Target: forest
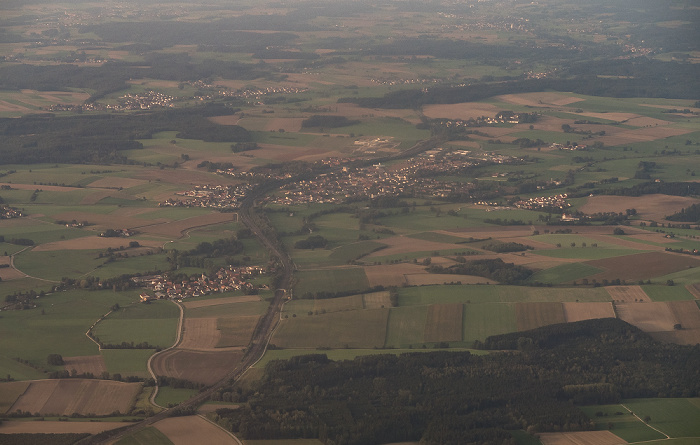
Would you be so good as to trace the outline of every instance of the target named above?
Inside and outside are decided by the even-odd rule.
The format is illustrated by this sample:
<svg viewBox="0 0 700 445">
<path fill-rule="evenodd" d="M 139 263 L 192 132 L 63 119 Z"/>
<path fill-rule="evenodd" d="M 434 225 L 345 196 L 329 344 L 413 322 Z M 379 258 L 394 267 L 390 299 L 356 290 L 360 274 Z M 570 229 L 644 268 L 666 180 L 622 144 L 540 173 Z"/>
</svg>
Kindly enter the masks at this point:
<svg viewBox="0 0 700 445">
<path fill-rule="evenodd" d="M 627 397 L 694 397 L 700 394 L 700 348 L 658 343 L 636 328 L 618 319 L 601 319 L 550 326 L 534 330 L 489 338 L 479 347 L 496 350 L 509 349 L 513 352 L 494 352 L 483 357 L 464 352 L 435 351 L 367 356 L 344 361 L 331 361 L 322 353 L 268 363 L 264 378 L 248 390 L 225 388 L 218 393 L 221 399 L 247 403 L 239 409 L 222 409 L 217 411 L 219 423 L 247 440 L 317 437 L 325 444 L 377 444 L 407 441 L 419 441 L 426 444 L 515 444 L 509 431 L 524 429 L 529 432 L 589 430 L 593 424 L 575 405 L 613 403 Z"/>
</svg>

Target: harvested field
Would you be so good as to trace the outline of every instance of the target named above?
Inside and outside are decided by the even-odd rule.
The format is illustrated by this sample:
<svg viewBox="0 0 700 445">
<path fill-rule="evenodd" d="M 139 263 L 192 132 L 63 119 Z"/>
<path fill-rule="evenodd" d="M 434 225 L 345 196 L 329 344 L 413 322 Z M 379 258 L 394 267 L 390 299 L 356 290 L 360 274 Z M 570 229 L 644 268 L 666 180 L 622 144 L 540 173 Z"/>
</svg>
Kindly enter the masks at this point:
<svg viewBox="0 0 700 445">
<path fill-rule="evenodd" d="M 553 92 L 538 92 L 534 93 L 510 94 L 500 96 L 496 96 L 498 100 L 518 105 L 537 107 L 544 107 L 548 105 L 562 106 L 584 100 L 584 99 L 566 94 Z"/>
<path fill-rule="evenodd" d="M 108 371 L 101 355 L 95 355 L 93 356 L 87 356 L 65 357 L 63 358 L 64 362 L 64 366 L 67 371 L 72 372 L 73 369 L 79 374 L 91 373 L 96 376 L 100 376 L 102 373 Z"/>
<path fill-rule="evenodd" d="M 627 442 L 609 431 L 586 431 L 584 432 L 554 433 L 540 433 L 539 438 L 543 445 L 615 445 L 626 444 Z"/>
<path fill-rule="evenodd" d="M 555 302 L 536 302 L 534 303 L 516 303 L 516 319 L 518 331 L 524 331 L 552 324 L 563 323 L 566 321 L 564 311 L 563 304 Z"/>
<path fill-rule="evenodd" d="M 652 278 L 669 274 L 690 268 L 700 266 L 700 260 L 693 256 L 660 252 L 650 252 L 597 260 L 592 260 L 584 263 L 601 269 L 606 271 L 589 277 L 589 279 L 595 279 L 599 281 L 606 279 L 611 280 L 618 279 L 630 281 L 646 280 Z"/>
<path fill-rule="evenodd" d="M 640 286 L 609 286 L 605 288 L 610 295 L 613 302 L 627 303 L 640 302 L 652 302 L 649 297 Z"/>
<path fill-rule="evenodd" d="M 664 220 L 666 216 L 674 213 L 697 202 L 697 199 L 689 197 L 672 196 L 659 194 L 652 194 L 638 197 L 608 196 L 597 196 L 589 197 L 584 205 L 580 207 L 581 211 L 588 214 L 596 213 L 615 212 L 624 212 L 626 209 L 633 208 L 637 210 L 639 216 L 645 219 L 660 221 Z"/>
<path fill-rule="evenodd" d="M 254 330 L 260 317 L 256 315 L 252 316 L 244 316 L 221 318 L 217 319 L 217 327 L 220 333 L 220 337 L 216 346 L 217 348 L 238 347 L 243 347 L 248 345 L 251 339 Z"/>
<path fill-rule="evenodd" d="M 429 285 L 434 285 L 459 282 L 462 284 L 499 284 L 492 280 L 482 277 L 467 275 L 443 274 L 435 274 L 424 273 L 420 274 L 411 274 L 405 276 L 406 282 L 410 285 L 414 286 Z"/>
<path fill-rule="evenodd" d="M 27 275 L 14 268 L 0 268 L 0 280 L 6 281 L 23 278 L 27 276 Z"/>
<path fill-rule="evenodd" d="M 695 301 L 675 301 L 666 303 L 680 325 L 682 329 L 668 332 L 658 332 L 654 337 L 664 341 L 680 344 L 687 344 L 692 345 L 700 343 L 700 309 Z"/>
<path fill-rule="evenodd" d="M 172 349 L 156 355 L 152 362 L 153 369 L 156 374 L 190 380 L 207 385 L 211 385 L 221 379 L 239 362 L 243 355 L 242 351 L 222 351 L 218 352 L 200 351 L 187 351 L 179 349 Z"/>
<path fill-rule="evenodd" d="M 220 340 L 221 334 L 217 327 L 217 318 L 185 318 L 184 324 L 182 340 L 178 347 L 180 349 L 207 350 L 214 349 Z"/>
<path fill-rule="evenodd" d="M 0 425 L 0 434 L 16 434 L 23 433 L 40 434 L 83 433 L 96 434 L 104 431 L 123 427 L 125 425 L 120 422 L 78 422 L 50 421 L 32 422 L 22 421 L 4 420 Z"/>
<path fill-rule="evenodd" d="M 674 325 L 678 322 L 674 314 L 666 302 L 650 302 L 641 304 L 629 303 L 623 303 L 615 304 L 617 312 L 619 318 L 637 327 L 646 332 L 673 331 Z"/>
<path fill-rule="evenodd" d="M 379 292 L 369 293 L 363 295 L 363 304 L 364 308 L 370 309 L 387 308 L 391 307 L 390 293 L 387 291 L 383 291 Z"/>
<path fill-rule="evenodd" d="M 690 284 L 686 286 L 686 288 L 696 299 L 700 299 L 700 283 L 693 283 L 695 284 Z"/>
<path fill-rule="evenodd" d="M 108 237 L 90 236 L 68 240 L 56 241 L 42 244 L 37 246 L 31 250 L 36 251 L 78 250 L 87 250 L 98 249 L 103 250 L 109 248 L 117 249 L 120 247 L 127 247 L 132 240 L 127 238 Z M 143 246 L 154 247 L 158 247 L 162 245 L 160 241 L 138 240 L 139 244 Z"/>
<path fill-rule="evenodd" d="M 563 307 L 564 317 L 566 322 L 573 322 L 592 319 L 607 318 L 615 318 L 615 313 L 612 303 L 606 302 L 562 302 Z"/>
<path fill-rule="evenodd" d="M 133 228 L 144 224 L 145 220 L 131 216 L 126 216 L 116 212 L 109 214 L 99 214 L 87 212 L 75 211 L 53 215 L 54 220 L 61 220 L 70 221 L 74 219 L 78 221 L 87 221 L 90 223 L 105 227 Z M 151 223 L 165 223 L 170 221 L 164 218 L 159 218 L 161 219 L 150 220 Z"/>
<path fill-rule="evenodd" d="M 30 384 L 30 382 L 4 382 L 0 384 L 0 414 L 6 413 L 23 393 L 26 391 Z"/>
<path fill-rule="evenodd" d="M 83 414 L 106 415 L 116 411 L 126 413 L 130 411 L 133 400 L 141 389 L 141 383 L 128 383 L 113 381 L 78 379 L 68 380 L 51 380 L 33 381 L 25 393 L 12 406 L 11 411 L 21 410 L 44 415 L 54 414 L 66 416 L 74 413 Z"/>
<path fill-rule="evenodd" d="M 440 342 L 461 341 L 463 330 L 463 304 L 434 304 L 428 306 L 427 319 L 424 334 L 424 342 Z"/>
<path fill-rule="evenodd" d="M 254 301 L 259 301 L 260 297 L 256 295 L 246 295 L 240 296 L 218 298 L 195 301 L 186 301 L 182 303 L 186 309 L 193 309 L 197 308 L 213 306 L 236 303 L 242 303 Z"/>
<path fill-rule="evenodd" d="M 214 444 L 219 445 L 230 444 L 235 445 L 240 443 L 224 430 L 220 428 L 199 416 L 187 416 L 183 417 L 168 418 L 155 423 L 153 426 L 166 435 L 174 445 L 188 445 L 200 443 Z"/>
</svg>

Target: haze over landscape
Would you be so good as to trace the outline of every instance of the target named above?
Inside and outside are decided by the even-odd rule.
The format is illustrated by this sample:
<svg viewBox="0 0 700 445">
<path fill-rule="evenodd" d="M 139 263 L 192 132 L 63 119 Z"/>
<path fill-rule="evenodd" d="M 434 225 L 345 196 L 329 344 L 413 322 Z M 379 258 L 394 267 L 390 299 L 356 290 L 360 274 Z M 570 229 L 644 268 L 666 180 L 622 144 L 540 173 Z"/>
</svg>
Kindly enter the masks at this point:
<svg viewBox="0 0 700 445">
<path fill-rule="evenodd" d="M 478 444 L 499 445 L 688 445 L 700 443 L 700 8 L 694 0 L 554 0 L 374 1 L 286 0 L 102 1 L 4 0 L 0 6 L 0 444 L 70 444 L 420 445 Z"/>
</svg>

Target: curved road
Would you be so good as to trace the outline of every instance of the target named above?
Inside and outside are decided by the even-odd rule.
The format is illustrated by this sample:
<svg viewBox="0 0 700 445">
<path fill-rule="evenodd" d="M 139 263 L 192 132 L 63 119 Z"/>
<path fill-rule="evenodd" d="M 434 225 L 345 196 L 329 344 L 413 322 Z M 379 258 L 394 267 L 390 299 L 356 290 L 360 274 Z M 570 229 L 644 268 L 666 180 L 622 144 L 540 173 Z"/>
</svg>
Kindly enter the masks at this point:
<svg viewBox="0 0 700 445">
<path fill-rule="evenodd" d="M 265 231 L 266 223 L 256 216 L 252 211 L 255 201 L 272 191 L 290 182 L 297 181 L 299 177 L 277 181 L 271 181 L 257 187 L 242 200 L 238 215 L 240 220 L 258 239 L 269 251 L 272 258 L 276 259 L 279 267 L 280 279 L 278 283 L 278 289 L 265 314 L 259 321 L 254 331 L 251 341 L 241 362 L 217 383 L 172 409 L 165 410 L 140 422 L 134 424 L 118 433 L 102 439 L 98 439 L 93 436 L 77 442 L 78 445 L 91 445 L 112 443 L 122 437 L 136 432 L 161 420 L 171 416 L 174 410 L 195 408 L 209 399 L 212 394 L 222 387 L 239 378 L 253 365 L 261 358 L 265 351 L 270 337 L 279 321 L 279 317 L 283 304 L 287 299 L 286 289 L 290 288 L 294 266 L 290 257 L 277 241 L 271 238 Z M 437 137 L 418 142 L 415 146 L 400 153 L 383 158 L 369 160 L 360 162 L 363 164 L 389 161 L 414 156 L 439 144 L 442 140 Z M 308 174 L 301 175 L 306 179 Z"/>
</svg>

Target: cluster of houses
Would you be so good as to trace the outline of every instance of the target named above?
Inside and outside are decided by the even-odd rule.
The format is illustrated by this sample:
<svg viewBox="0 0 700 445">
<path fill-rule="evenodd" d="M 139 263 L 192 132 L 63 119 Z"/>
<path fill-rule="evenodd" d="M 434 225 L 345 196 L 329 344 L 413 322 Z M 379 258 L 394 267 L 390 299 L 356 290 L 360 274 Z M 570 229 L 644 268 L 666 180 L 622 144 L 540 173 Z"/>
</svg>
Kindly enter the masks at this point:
<svg viewBox="0 0 700 445">
<path fill-rule="evenodd" d="M 0 206 L 0 219 L 7 219 L 18 218 L 24 216 L 22 212 L 19 210 L 15 208 L 8 206 Z"/>
<path fill-rule="evenodd" d="M 200 81 L 195 85 L 199 88 L 215 89 L 216 91 L 203 96 L 195 96 L 194 99 L 202 101 L 224 97 L 233 97 L 247 99 L 259 100 L 266 95 L 277 94 L 295 94 L 308 91 L 308 88 L 304 88 L 285 86 L 272 87 L 248 89 L 230 90 L 225 87 L 206 84 Z"/>
<path fill-rule="evenodd" d="M 160 275 L 145 277 L 135 277 L 131 279 L 136 283 L 146 287 L 152 291 L 140 293 L 140 302 L 146 302 L 158 299 L 168 299 L 179 300 L 216 293 L 242 290 L 251 292 L 257 289 L 266 289 L 265 284 L 257 287 L 250 282 L 251 278 L 265 273 L 265 269 L 258 266 L 251 266 L 239 267 L 230 266 L 220 269 L 210 277 L 203 275 L 180 281 L 173 281 L 164 276 Z"/>
<path fill-rule="evenodd" d="M 552 196 L 530 198 L 526 200 L 517 201 L 513 205 L 518 208 L 531 210 L 552 209 L 556 209 L 563 210 L 568 208 L 572 205 L 566 201 L 567 194 L 560 194 Z"/>
<path fill-rule="evenodd" d="M 252 188 L 252 184 L 247 183 L 243 184 L 231 185 L 226 186 L 220 185 L 207 185 L 197 186 L 192 190 L 178 192 L 175 194 L 185 198 L 169 198 L 159 204 L 159 206 L 190 207 L 200 207 L 222 209 L 231 209 L 238 208 L 239 203 Z"/>
</svg>

